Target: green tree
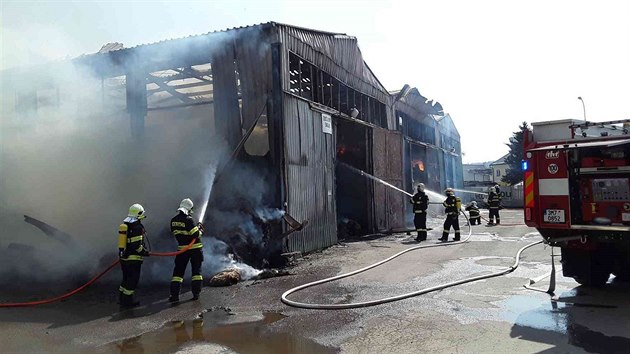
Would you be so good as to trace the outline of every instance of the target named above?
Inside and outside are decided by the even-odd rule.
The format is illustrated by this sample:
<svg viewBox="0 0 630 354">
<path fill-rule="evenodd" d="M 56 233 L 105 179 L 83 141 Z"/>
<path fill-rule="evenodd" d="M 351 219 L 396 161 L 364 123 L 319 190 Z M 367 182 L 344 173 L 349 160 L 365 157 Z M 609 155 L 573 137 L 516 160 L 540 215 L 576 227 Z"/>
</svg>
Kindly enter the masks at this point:
<svg viewBox="0 0 630 354">
<path fill-rule="evenodd" d="M 509 143 L 506 143 L 510 150 L 505 163 L 509 165 L 505 176 L 502 177 L 502 181 L 512 185 L 519 183 L 523 180 L 523 173 L 521 167 L 521 163 L 524 157 L 523 155 L 524 133 L 526 131 L 530 131 L 527 122 L 523 122 L 521 126 L 519 126 L 519 131 L 513 133 L 513 136 L 509 139 Z"/>
</svg>

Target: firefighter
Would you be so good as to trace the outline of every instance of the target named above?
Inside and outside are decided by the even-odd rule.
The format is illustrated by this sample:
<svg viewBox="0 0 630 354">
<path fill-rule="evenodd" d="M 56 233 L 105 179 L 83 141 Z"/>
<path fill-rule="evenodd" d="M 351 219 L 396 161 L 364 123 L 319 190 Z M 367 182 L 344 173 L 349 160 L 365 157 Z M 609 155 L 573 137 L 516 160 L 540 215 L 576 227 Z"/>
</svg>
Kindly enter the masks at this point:
<svg viewBox="0 0 630 354">
<path fill-rule="evenodd" d="M 461 204 L 461 200 L 457 197 L 456 197 L 452 188 L 447 188 L 445 192 L 447 199 L 442 203 L 445 208 L 446 218 L 444 224 L 444 228 L 442 237 L 439 240 L 443 242 L 447 242 L 451 226 L 454 230 L 455 234 L 454 241 L 460 241 L 460 230 L 458 218 L 459 211 Z"/>
<path fill-rule="evenodd" d="M 118 236 L 118 242 L 119 256 L 123 278 L 119 290 L 119 304 L 123 307 L 129 308 L 139 306 L 139 302 L 133 300 L 136 287 L 139 281 L 143 260 L 143 256 L 149 256 L 149 252 L 145 247 L 144 241 L 145 229 L 140 221 L 146 217 L 143 206 L 139 204 L 133 204 L 129 209 L 128 216 L 119 227 Z"/>
<path fill-rule="evenodd" d="M 191 284 L 193 300 L 198 300 L 201 291 L 203 278 L 201 274 L 201 268 L 203 260 L 203 245 L 201 241 L 202 232 L 200 224 L 196 224 L 191 216 L 193 212 L 193 202 L 187 198 L 182 200 L 176 216 L 171 219 L 171 231 L 178 243 L 178 249 L 184 249 L 194 240 L 195 240 L 190 249 L 176 256 L 174 268 L 170 286 L 169 302 L 178 302 L 179 298 L 180 290 L 186 268 L 190 261 L 192 271 L 192 280 Z"/>
<path fill-rule="evenodd" d="M 481 224 L 481 220 L 479 208 L 477 206 L 477 201 L 473 201 L 464 209 L 469 212 L 469 217 L 470 225 L 474 225 L 478 224 L 479 225 Z"/>
<path fill-rule="evenodd" d="M 427 231 L 426 220 L 428 204 L 429 200 L 428 196 L 424 193 L 425 187 L 424 183 L 420 183 L 417 187 L 417 192 L 410 200 L 411 204 L 413 204 L 414 222 L 415 227 L 417 232 L 417 237 L 414 239 L 419 242 L 427 240 Z"/>
<path fill-rule="evenodd" d="M 501 207 L 500 204 L 501 199 L 500 195 L 496 191 L 496 187 L 490 187 L 488 193 L 489 217 L 488 224 L 486 224 L 490 226 L 495 225 L 500 225 L 500 220 L 499 211 Z M 497 221 L 494 223 L 493 219 Z"/>
</svg>

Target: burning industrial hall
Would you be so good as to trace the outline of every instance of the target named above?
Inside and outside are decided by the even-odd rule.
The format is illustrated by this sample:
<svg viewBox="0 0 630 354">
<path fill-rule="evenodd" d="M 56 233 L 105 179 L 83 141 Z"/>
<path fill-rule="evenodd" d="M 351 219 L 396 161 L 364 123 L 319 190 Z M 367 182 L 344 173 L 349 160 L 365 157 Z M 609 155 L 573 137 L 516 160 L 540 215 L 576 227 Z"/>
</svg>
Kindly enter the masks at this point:
<svg viewBox="0 0 630 354">
<path fill-rule="evenodd" d="M 356 172 L 365 172 L 400 189 L 412 191 L 419 182 L 434 190 L 463 186 L 460 140 L 455 124 L 439 103 L 423 97 L 418 90 L 407 85 L 400 90 L 388 91 L 364 61 L 355 37 L 271 22 L 127 48 L 118 42 L 105 45 L 96 53 L 34 67 L 3 71 L 2 114 L 2 228 L 16 230 L 3 239 L 3 259 L 20 259 L 2 271 L 22 274 L 33 282 L 46 282 L 55 277 L 96 271 L 112 255 L 112 232 L 131 203 L 141 203 L 146 209 L 145 226 L 154 250 L 172 247 L 167 223 L 183 197 L 195 202 L 194 218 L 205 225 L 206 242 L 204 272 L 215 272 L 237 263 L 250 270 L 283 266 L 287 254 L 308 253 L 336 244 L 340 238 L 404 230 L 411 225 L 411 209 L 406 196 Z M 145 276 L 158 281 L 166 276 L 160 260 L 147 267 Z M 26 271 L 34 265 L 47 269 L 46 275 Z"/>
<path fill-rule="evenodd" d="M 271 22 L 133 46 L 115 42 L 105 44 L 96 52 L 36 66 L 19 67 L 2 71 L 0 165 L 0 224 L 4 231 L 0 243 L 0 334 L 0 352 L 194 353 L 460 352 L 494 352 L 512 348 L 515 352 L 615 350 L 628 347 L 627 309 L 628 229 L 628 120 L 597 123 L 570 120 L 524 124 L 510 141 L 510 153 L 492 163 L 475 165 L 464 173 L 460 137 L 454 121 L 439 101 L 429 99 L 410 83 L 388 90 L 365 61 L 355 36 Z M 522 177 L 520 183 L 498 184 L 508 174 Z M 600 237 L 602 230 L 615 230 L 617 238 Z M 474 172 L 490 173 L 477 182 Z"/>
</svg>

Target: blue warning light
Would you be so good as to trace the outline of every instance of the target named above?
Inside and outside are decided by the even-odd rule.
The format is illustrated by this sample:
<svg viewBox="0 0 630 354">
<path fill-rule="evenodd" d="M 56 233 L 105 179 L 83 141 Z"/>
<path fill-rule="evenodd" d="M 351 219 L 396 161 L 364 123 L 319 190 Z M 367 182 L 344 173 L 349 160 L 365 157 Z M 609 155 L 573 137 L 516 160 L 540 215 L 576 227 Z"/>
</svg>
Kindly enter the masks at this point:
<svg viewBox="0 0 630 354">
<path fill-rule="evenodd" d="M 528 161 L 524 160 L 521 162 L 521 166 L 523 171 L 527 171 L 528 169 Z"/>
</svg>

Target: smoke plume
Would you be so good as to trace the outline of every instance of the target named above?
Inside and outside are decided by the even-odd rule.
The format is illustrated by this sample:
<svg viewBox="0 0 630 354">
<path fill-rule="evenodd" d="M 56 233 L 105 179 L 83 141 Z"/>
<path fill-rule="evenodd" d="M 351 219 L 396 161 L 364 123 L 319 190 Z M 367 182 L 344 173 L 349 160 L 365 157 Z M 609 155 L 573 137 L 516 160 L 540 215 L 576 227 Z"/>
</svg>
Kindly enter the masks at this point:
<svg viewBox="0 0 630 354">
<path fill-rule="evenodd" d="M 169 223 L 183 198 L 191 198 L 198 208 L 207 204 L 217 168 L 231 153 L 224 139 L 215 129 L 214 109 L 212 104 L 149 112 L 146 117 L 143 138 L 133 137 L 130 132 L 130 118 L 126 111 L 124 77 L 101 79 L 88 70 L 68 64 L 59 67 L 59 71 L 48 72 L 46 78 L 29 75 L 28 80 L 17 74 L 21 69 L 2 75 L 2 105 L 0 151 L 0 227 L 3 231 L 0 241 L 1 279 L 57 283 L 62 279 L 73 279 L 91 274 L 116 257 L 118 225 L 123 221 L 131 204 L 140 203 L 145 207 L 147 217 L 144 222 L 153 251 L 171 251 L 177 246 L 169 231 Z M 220 211 L 210 206 L 222 229 L 237 228 L 248 241 L 259 245 L 263 243 L 263 231 L 253 216 L 267 221 L 277 219 L 280 212 L 267 210 L 263 198 L 269 191 L 256 166 L 242 165 L 230 179 L 226 192 L 234 197 L 226 200 Z M 256 271 L 228 257 L 225 243 L 212 238 L 222 236 L 211 232 L 203 239 L 207 244 L 205 270 L 211 271 L 230 266 L 240 267 L 247 274 Z M 153 277 L 160 282 L 170 278 L 172 259 L 152 259 L 145 261 L 143 277 Z M 23 220 L 25 214 L 62 231 L 70 240 L 64 243 Z M 16 102 L 22 88 L 40 87 L 30 108 L 20 108 Z M 229 42 L 231 35 L 225 34 L 224 41 Z"/>
</svg>

